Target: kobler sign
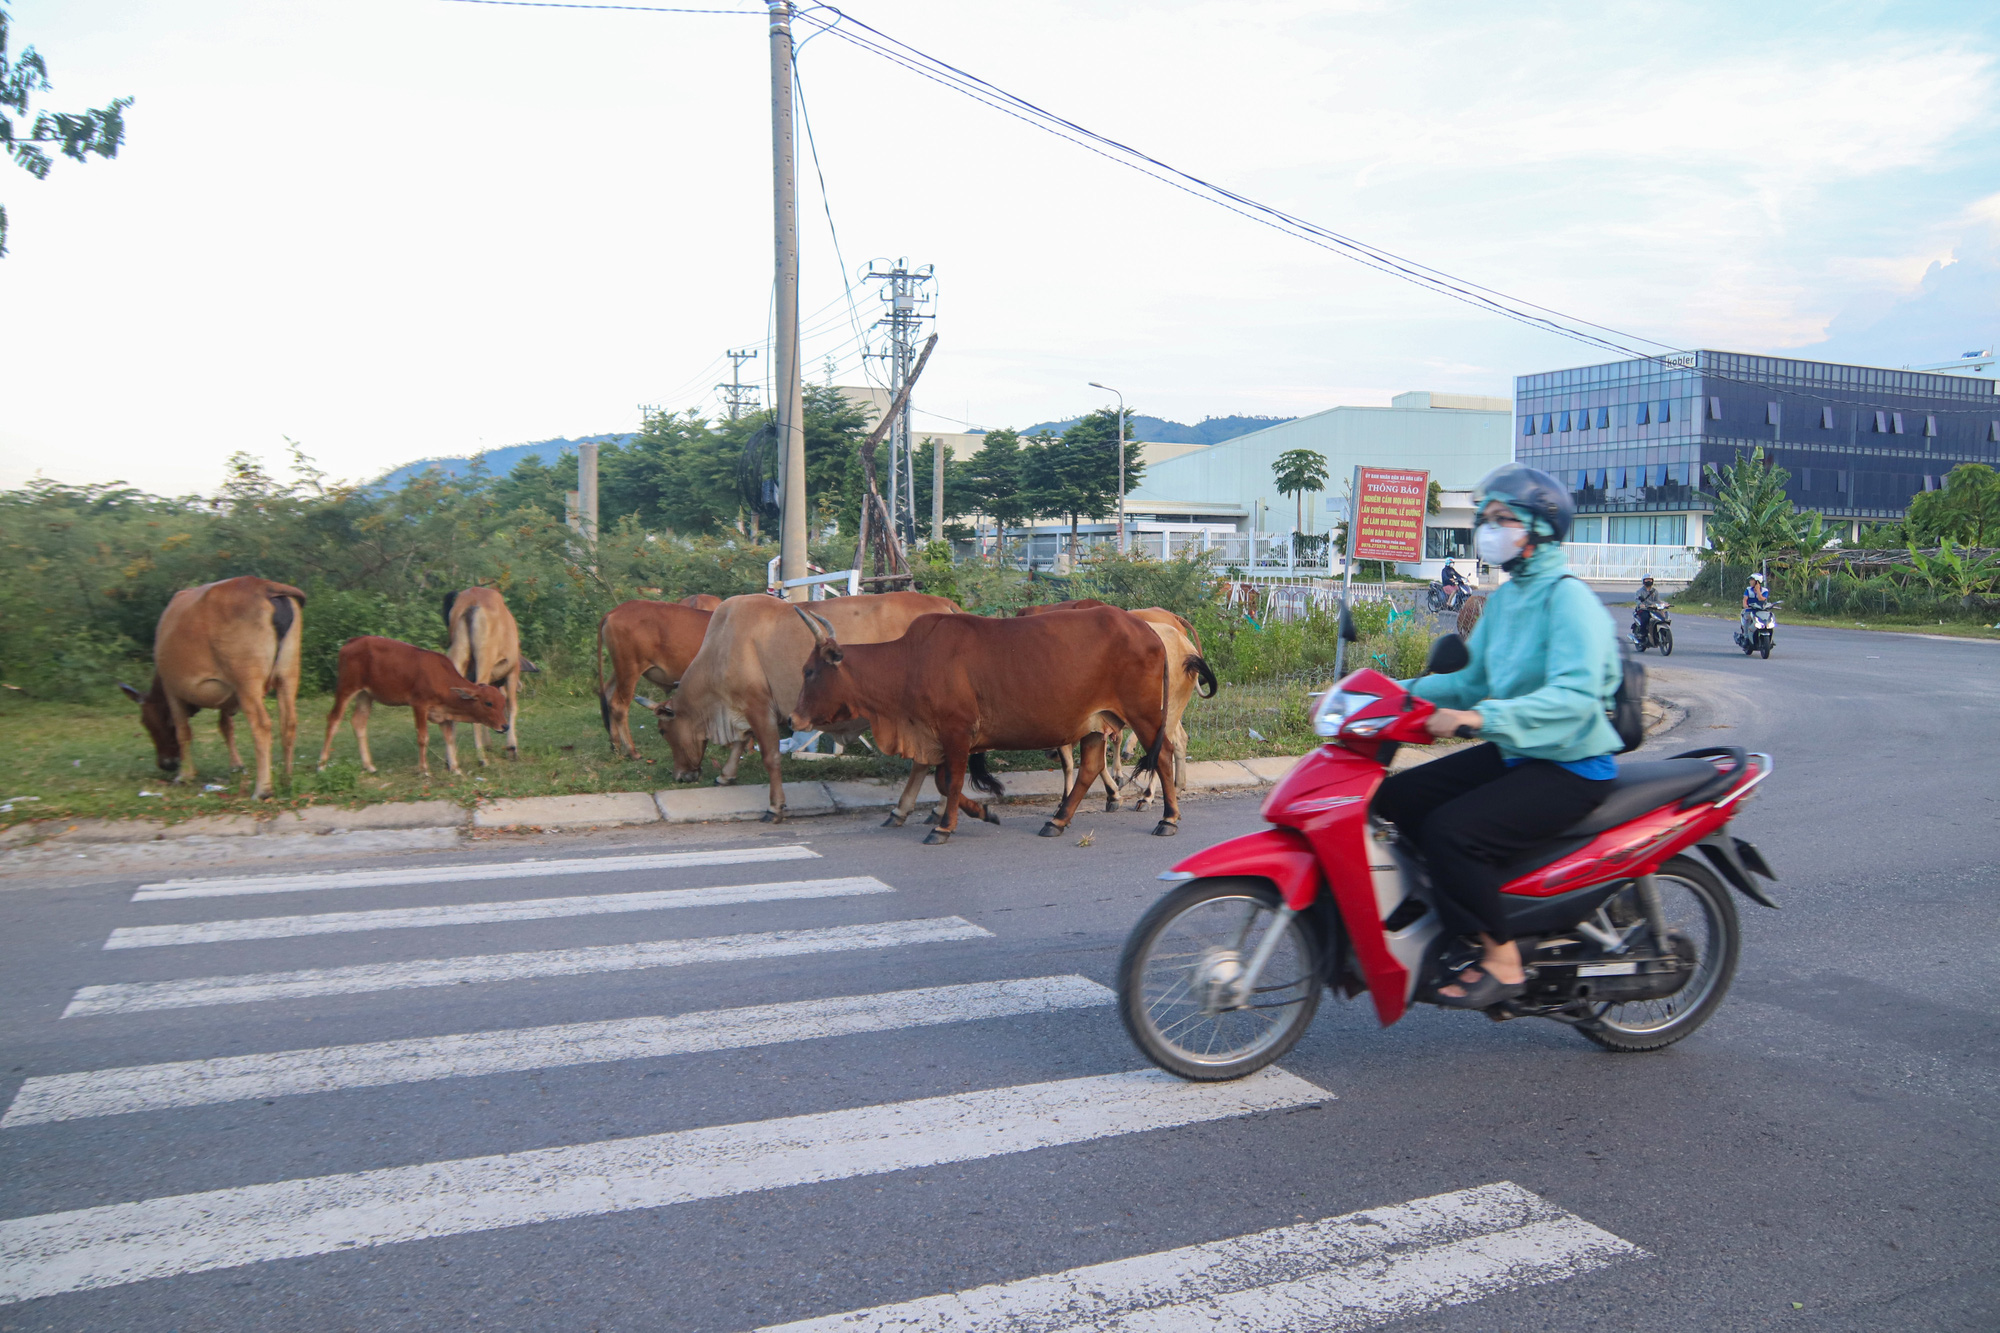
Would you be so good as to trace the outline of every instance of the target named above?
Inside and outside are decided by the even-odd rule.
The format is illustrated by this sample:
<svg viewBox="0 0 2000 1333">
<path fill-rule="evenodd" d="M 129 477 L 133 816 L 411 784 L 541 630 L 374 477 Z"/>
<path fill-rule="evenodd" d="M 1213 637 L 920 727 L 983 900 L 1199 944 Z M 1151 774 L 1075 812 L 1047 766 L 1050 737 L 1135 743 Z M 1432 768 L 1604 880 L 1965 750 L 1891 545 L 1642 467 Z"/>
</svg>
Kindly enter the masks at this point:
<svg viewBox="0 0 2000 1333">
<path fill-rule="evenodd" d="M 1357 470 L 1357 497 L 1353 555 L 1358 559 L 1413 563 L 1424 558 L 1424 518 L 1428 496 L 1429 475 L 1424 471 L 1362 467 Z"/>
</svg>

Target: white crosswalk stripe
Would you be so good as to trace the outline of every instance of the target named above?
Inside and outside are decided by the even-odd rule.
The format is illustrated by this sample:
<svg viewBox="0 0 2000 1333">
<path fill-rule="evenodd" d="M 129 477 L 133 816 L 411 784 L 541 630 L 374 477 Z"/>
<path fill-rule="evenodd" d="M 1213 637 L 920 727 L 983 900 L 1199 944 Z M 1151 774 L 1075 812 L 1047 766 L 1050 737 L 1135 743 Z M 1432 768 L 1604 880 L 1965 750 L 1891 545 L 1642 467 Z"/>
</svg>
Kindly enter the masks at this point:
<svg viewBox="0 0 2000 1333">
<path fill-rule="evenodd" d="M 265 1261 L 638 1209 L 996 1156 L 1315 1103 L 1328 1095 L 1308 1082 L 1273 1068 L 1236 1082 L 1193 1084 L 1153 1071 L 1070 1079 L 807 1115 L 483 1157 L 247 1186 L 0 1221 L 0 1302 L 22 1300 Z"/>
<path fill-rule="evenodd" d="M 285 938 L 324 934 L 523 921 L 894 892 L 891 887 L 872 875 L 741 885 L 325 913 L 116 928 L 102 947 L 111 950 Z"/>
<path fill-rule="evenodd" d="M 990 937 L 990 931 L 954 916 L 862 925 L 560 949 L 151 982 L 113 983 L 80 987 L 61 1017 L 70 1018 L 214 1005 L 668 967 Z"/>
<path fill-rule="evenodd" d="M 29 1078 L 0 1120 L 0 1128 L 234 1101 L 757 1046 L 1111 1004 L 1114 992 L 1078 975 L 972 983 L 702 1012 L 429 1037 L 128 1067 Z"/>
<path fill-rule="evenodd" d="M 1055 1333 L 1067 1330 L 1117 1330 L 1122 1333 L 1325 1333 L 1362 1329 L 1526 1286 L 1562 1279 L 1644 1254 L 1642 1250 L 1508 1181 L 1310 1223 L 960 1292 L 768 1327 L 760 1333 Z"/>
<path fill-rule="evenodd" d="M 175 899 L 493 880 L 771 862 L 818 858 L 819 854 L 803 844 L 582 858 L 406 867 L 396 869 L 168 880 L 139 886 L 132 899 L 137 902 Z"/>
</svg>

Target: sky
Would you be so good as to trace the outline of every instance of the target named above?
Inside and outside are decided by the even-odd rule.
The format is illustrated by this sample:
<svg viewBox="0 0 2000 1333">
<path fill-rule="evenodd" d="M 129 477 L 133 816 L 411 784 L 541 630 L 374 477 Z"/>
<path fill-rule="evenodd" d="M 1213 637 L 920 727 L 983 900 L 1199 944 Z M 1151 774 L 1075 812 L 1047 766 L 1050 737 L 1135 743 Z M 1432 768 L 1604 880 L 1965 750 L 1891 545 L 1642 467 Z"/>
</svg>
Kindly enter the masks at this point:
<svg viewBox="0 0 2000 1333">
<path fill-rule="evenodd" d="M 772 267 L 768 40 L 761 6 L 741 0 L 681 0 L 741 14 L 634 13 L 403 0 L 13 0 L 13 47 L 38 46 L 55 85 L 36 105 L 71 110 L 132 95 L 127 146 L 115 161 L 59 162 L 47 182 L 0 162 L 10 253 L 0 260 L 0 481 L 125 482 L 167 495 L 213 491 L 238 450 L 280 465 L 292 440 L 333 476 L 364 480 L 411 459 L 636 427 L 642 403 L 715 414 L 725 349 L 766 343 Z M 2000 342 L 2000 7 L 1981 3 L 1378 2 L 1374 0 L 1016 0 L 1007 6 L 856 0 L 848 12 L 902 40 L 1196 175 L 1486 286 L 1660 343 L 1899 365 L 1939 361 Z M 1021 426 L 1109 405 L 1096 380 L 1151 415 L 1300 414 L 1416 389 L 1510 395 L 1513 376 L 1612 358 L 1382 276 L 1145 178 L 826 36 L 802 45 L 798 68 L 819 157 L 803 156 L 799 199 L 808 376 L 861 383 L 864 335 L 881 308 L 857 272 L 875 258 L 935 266 L 937 352 L 917 393 L 920 428 Z"/>
</svg>

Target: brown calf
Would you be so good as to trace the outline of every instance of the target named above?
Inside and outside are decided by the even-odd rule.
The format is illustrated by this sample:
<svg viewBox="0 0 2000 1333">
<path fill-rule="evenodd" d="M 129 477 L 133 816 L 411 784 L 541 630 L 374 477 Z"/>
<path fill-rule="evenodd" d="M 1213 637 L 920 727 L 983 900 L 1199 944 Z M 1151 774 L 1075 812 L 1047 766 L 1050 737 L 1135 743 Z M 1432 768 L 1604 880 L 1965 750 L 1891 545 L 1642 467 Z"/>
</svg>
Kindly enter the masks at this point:
<svg viewBox="0 0 2000 1333">
<path fill-rule="evenodd" d="M 521 653 L 518 626 L 499 591 L 489 587 L 476 587 L 446 594 L 442 607 L 450 642 L 446 654 L 455 669 L 472 682 L 499 687 L 506 698 L 506 755 L 511 760 L 518 759 L 517 721 L 521 671 L 527 668 Z M 483 767 L 486 763 L 483 726 L 472 729 L 476 752 Z"/>
<path fill-rule="evenodd" d="M 1082 772 L 1041 835 L 1056 836 L 1066 828 L 1104 763 L 1106 744 L 1098 716 L 1106 713 L 1133 729 L 1147 750 L 1139 768 L 1156 766 L 1168 741 L 1166 650 L 1150 626 L 1124 611 L 1106 607 L 1012 620 L 963 615 L 922 617 L 892 643 L 842 645 L 823 620 L 811 621 L 815 644 L 790 721 L 794 728 L 828 727 L 867 717 L 880 750 L 939 766 L 938 785 L 947 808 L 925 842 L 942 843 L 956 830 L 967 775 L 983 790 L 998 796 L 1001 787 L 986 771 L 982 752 L 993 749 L 1045 749 L 1083 739 Z M 1178 829 L 1179 807 L 1172 774 L 1161 773 L 1164 816 L 1154 833 L 1168 836 Z"/>
<path fill-rule="evenodd" d="M 682 603 L 635 600 L 619 604 L 600 620 L 597 642 L 597 686 L 602 717 L 613 748 L 636 760 L 639 756 L 629 727 L 629 713 L 640 679 L 648 680 L 666 693 L 674 690 L 704 641 L 711 613 Z M 603 660 L 608 645 L 612 667 L 612 685 L 607 693 Z"/>
<path fill-rule="evenodd" d="M 428 778 L 428 736 L 430 720 L 437 719 L 443 734 L 449 771 L 460 772 L 455 749 L 455 723 L 463 721 L 502 731 L 507 714 L 506 696 L 493 685 L 475 683 L 461 674 L 446 655 L 388 638 L 367 636 L 349 640 L 339 651 L 337 684 L 318 769 L 326 768 L 337 729 L 351 701 L 354 705 L 353 725 L 364 770 L 376 773 L 369 750 L 367 728 L 372 702 L 411 707 L 416 728 L 420 772 Z"/>
<path fill-rule="evenodd" d="M 267 799 L 272 791 L 271 722 L 262 700 L 269 694 L 277 698 L 286 777 L 291 776 L 296 735 L 302 609 L 306 594 L 294 587 L 253 576 L 241 576 L 181 591 L 172 598 L 156 626 L 154 678 L 145 694 L 122 682 L 119 687 L 141 706 L 142 722 L 155 744 L 157 764 L 178 783 L 195 778 L 190 717 L 204 707 L 218 709 L 218 724 L 233 770 L 242 768 L 234 738 L 233 715 L 240 710 L 250 722 L 257 762 L 254 798 Z"/>
</svg>

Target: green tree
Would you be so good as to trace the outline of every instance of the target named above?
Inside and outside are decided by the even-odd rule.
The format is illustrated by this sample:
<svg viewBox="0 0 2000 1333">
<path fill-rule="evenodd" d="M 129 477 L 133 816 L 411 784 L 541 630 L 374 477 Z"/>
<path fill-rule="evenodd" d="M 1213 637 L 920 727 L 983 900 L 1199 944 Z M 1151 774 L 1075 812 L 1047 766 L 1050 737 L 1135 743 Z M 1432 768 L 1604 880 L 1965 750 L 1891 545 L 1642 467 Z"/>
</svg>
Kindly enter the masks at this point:
<svg viewBox="0 0 2000 1333">
<path fill-rule="evenodd" d="M 1784 490 L 1790 473 L 1766 461 L 1761 446 L 1725 468 L 1707 464 L 1713 510 L 1708 525 L 1712 544 L 1727 564 L 1753 568 L 1772 555 L 1786 549 L 1795 539 L 1791 503 Z"/>
<path fill-rule="evenodd" d="M 1906 524 L 1908 542 L 1923 546 L 1941 545 L 1946 539 L 1971 547 L 2000 546 L 2000 474 L 1984 463 L 1961 463 L 1945 476 L 1942 489 L 1917 495 L 1910 504 Z"/>
<path fill-rule="evenodd" d="M 1119 417 L 1116 409 L 1102 409 L 1085 416 L 1069 427 L 1059 439 L 1045 434 L 1034 439 L 1024 453 L 1021 475 L 1023 498 L 1035 515 L 1067 517 L 1070 528 L 1070 552 L 1079 552 L 1079 526 L 1082 519 L 1100 519 L 1115 511 L 1119 497 Z M 1139 441 L 1127 441 L 1124 448 L 1126 491 L 1138 485 L 1145 471 Z"/>
<path fill-rule="evenodd" d="M 105 107 L 78 112 L 39 111 L 25 136 L 18 135 L 14 120 L 5 111 L 25 118 L 33 95 L 51 90 L 45 59 L 33 46 L 23 48 L 19 57 L 10 61 L 7 55 L 10 17 L 6 10 L 7 0 L 0 0 L 0 145 L 13 160 L 38 180 L 46 179 L 54 162 L 44 145 L 54 145 L 62 155 L 83 163 L 92 155 L 114 159 L 125 138 L 123 111 L 133 103 L 130 97 L 117 98 Z M 7 213 L 0 205 L 0 257 L 6 252 Z"/>
<path fill-rule="evenodd" d="M 1976 597 L 2000 583 L 2000 554 L 1960 555 L 1950 536 L 1941 539 L 1938 555 L 1928 556 L 1914 546 L 1907 547 L 1913 569 L 1922 580 L 1936 592 L 1953 596 L 1969 606 Z"/>
<path fill-rule="evenodd" d="M 1286 451 L 1275 460 L 1272 469 L 1280 495 L 1296 498 L 1295 531 L 1304 532 L 1303 507 L 1303 494 L 1323 491 L 1329 478 L 1329 470 L 1326 458 L 1316 451 L 1301 448 Z"/>
<path fill-rule="evenodd" d="M 996 543 L 1007 527 L 1020 527 L 1033 515 L 1022 490 L 1023 451 L 1018 433 L 1010 428 L 988 431 L 978 452 L 963 462 L 962 488 L 967 497 L 970 510 L 982 513 L 993 520 L 996 526 Z"/>
</svg>

